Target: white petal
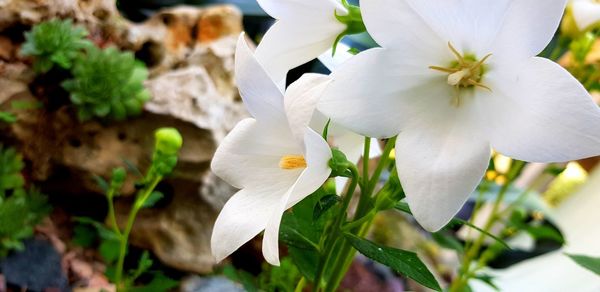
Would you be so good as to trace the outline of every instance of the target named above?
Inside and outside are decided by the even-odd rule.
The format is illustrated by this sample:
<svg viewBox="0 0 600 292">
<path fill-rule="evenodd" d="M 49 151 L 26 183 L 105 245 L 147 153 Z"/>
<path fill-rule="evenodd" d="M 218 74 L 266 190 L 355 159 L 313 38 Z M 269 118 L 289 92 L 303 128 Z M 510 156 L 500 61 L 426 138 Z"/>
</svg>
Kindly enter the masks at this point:
<svg viewBox="0 0 600 292">
<path fill-rule="evenodd" d="M 452 87 L 447 85 L 446 76 L 428 68 L 431 64 L 425 55 L 415 52 L 409 57 L 402 51 L 378 48 L 368 50 L 358 55 L 342 65 L 332 76 L 333 80 L 325 90 L 317 108 L 335 122 L 361 135 L 376 138 L 387 138 L 397 135 L 403 127 L 410 121 L 432 115 L 441 108 L 448 108 L 450 103 L 453 92 Z"/>
<path fill-rule="evenodd" d="M 283 94 L 255 57 L 245 38 L 245 34 L 241 33 L 237 43 L 235 59 L 235 79 L 245 105 L 248 110 L 256 119 L 274 123 L 280 123 L 285 122 L 285 117 L 283 107 Z"/>
<path fill-rule="evenodd" d="M 294 140 L 291 133 L 281 130 L 270 124 L 257 122 L 253 119 L 245 119 L 236 125 L 230 134 L 226 136 L 214 155 L 211 165 L 213 172 L 230 184 L 238 188 L 253 187 L 279 180 L 283 181 L 294 180 L 299 176 L 300 171 L 283 171 L 279 166 L 280 159 L 285 155 L 299 155 L 303 153 L 302 148 Z"/>
<path fill-rule="evenodd" d="M 305 156 L 307 163 L 307 167 L 290 190 L 279 203 L 279 205 L 274 208 L 265 230 L 262 250 L 266 260 L 273 265 L 279 265 L 279 254 L 278 241 L 279 229 L 283 212 L 314 192 L 326 181 L 332 170 L 328 167 L 328 163 L 331 158 L 331 151 L 328 145 L 322 137 L 311 129 L 306 128 L 305 141 L 307 150 Z"/>
<path fill-rule="evenodd" d="M 516 58 L 525 58 L 538 55 L 548 44 L 552 39 L 559 26 L 566 6 L 567 0 L 510 0 L 510 6 L 504 17 L 502 28 L 499 32 L 496 41 L 492 46 L 494 55 L 513 59 Z"/>
<path fill-rule="evenodd" d="M 592 101 L 591 97 L 581 84 L 559 65 L 543 58 L 533 58 L 519 66 L 498 68 L 497 78 L 489 78 L 494 92 L 493 97 L 484 100 L 489 101 L 489 110 L 491 117 L 491 144 L 498 152 L 517 159 L 535 162 L 559 162 L 579 159 L 600 154 L 600 109 Z"/>
<path fill-rule="evenodd" d="M 302 143 L 304 139 L 304 134 L 305 130 L 309 125 L 316 109 L 317 104 L 322 95 L 322 92 L 331 80 L 329 76 L 320 74 L 308 73 L 310 74 L 305 74 L 298 80 L 289 86 L 285 94 L 284 101 L 284 105 L 290 128 L 296 139 Z"/>
<path fill-rule="evenodd" d="M 321 15 L 331 12 L 330 14 L 333 15 L 333 11 L 337 10 L 339 14 L 346 14 L 347 12 L 340 2 L 335 0 L 256 0 L 261 7 L 266 12 L 272 17 L 276 19 L 297 19 L 310 16 Z"/>
<path fill-rule="evenodd" d="M 580 30 L 584 30 L 591 26 L 600 22 L 600 4 L 592 1 L 574 1 L 571 7 L 574 19 L 577 25 Z"/>
<path fill-rule="evenodd" d="M 276 22 L 267 32 L 262 39 L 256 50 L 256 56 L 272 78 L 278 82 L 285 79 L 288 71 L 298 66 L 308 62 L 316 58 L 328 49 L 332 47 L 337 36 L 345 30 L 345 26 L 335 19 L 333 10 L 332 9 L 326 17 L 317 18 L 309 17 L 302 19 L 283 19 Z"/>
<path fill-rule="evenodd" d="M 333 48 L 328 49 L 327 51 L 321 54 L 318 58 L 321 63 L 330 71 L 333 71 L 343 63 L 355 56 L 355 55 L 349 52 L 351 47 L 341 42 L 337 46 L 336 54 L 333 56 Z"/>
<path fill-rule="evenodd" d="M 326 181 L 332 171 L 329 166 L 329 162 L 332 157 L 331 149 L 327 142 L 323 139 L 321 135 L 307 127 L 305 132 L 304 141 L 306 150 L 304 155 L 307 163 L 307 168 L 303 174 L 303 178 L 299 184 L 295 187 L 294 191 L 291 195 L 288 204 L 288 208 L 294 205 L 316 190 Z"/>
<path fill-rule="evenodd" d="M 429 25 L 424 20 L 409 4 L 407 0 L 363 0 L 360 4 L 364 22 L 369 33 L 380 46 L 387 48 L 401 49 L 408 52 L 417 51 L 429 51 L 429 55 L 435 55 L 442 51 L 444 46 L 449 40 L 433 31 Z"/>
<path fill-rule="evenodd" d="M 402 132 L 398 137 L 396 147 L 396 158 L 398 173 L 406 194 L 408 203 L 417 221 L 426 229 L 433 232 L 445 226 L 459 210 L 481 180 L 489 163 L 490 153 L 490 147 L 481 134 L 476 128 L 477 124 L 471 111 L 478 111 L 477 107 L 471 103 L 453 110 L 435 120 L 413 127 Z"/>
<path fill-rule="evenodd" d="M 273 212 L 273 208 L 277 207 L 283 196 L 294 182 L 292 181 L 290 185 L 277 187 L 266 185 L 262 188 L 254 189 L 243 189 L 230 198 L 220 213 L 214 225 L 211 240 L 211 245 L 212 253 L 217 261 L 221 261 L 258 234 L 265 228 Z"/>
</svg>

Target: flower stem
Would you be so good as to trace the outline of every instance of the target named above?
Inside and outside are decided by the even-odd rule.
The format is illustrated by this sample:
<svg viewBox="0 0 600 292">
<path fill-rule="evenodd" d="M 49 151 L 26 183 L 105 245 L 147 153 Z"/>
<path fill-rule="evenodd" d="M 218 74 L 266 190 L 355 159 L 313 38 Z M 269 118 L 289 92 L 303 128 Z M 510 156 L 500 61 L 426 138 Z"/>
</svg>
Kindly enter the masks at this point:
<svg viewBox="0 0 600 292">
<path fill-rule="evenodd" d="M 111 226 L 113 230 L 117 235 L 119 237 L 123 236 L 122 235 L 121 231 L 118 226 L 115 213 L 114 200 L 114 196 L 116 192 L 116 190 L 115 189 L 111 187 L 108 191 L 106 197 L 107 197 L 109 212 L 108 216 L 110 221 Z"/>
<path fill-rule="evenodd" d="M 323 256 L 320 261 L 315 278 L 313 291 L 317 291 L 320 287 L 323 276 L 330 260 L 334 257 L 335 247 L 339 240 L 343 236 L 341 232 L 341 228 L 347 217 L 347 211 L 351 200 L 360 179 L 358 169 L 352 164 L 348 166 L 352 174 L 351 183 L 343 199 L 341 208 L 334 222 L 331 237 L 326 242 L 326 247 Z"/>
<path fill-rule="evenodd" d="M 361 190 L 365 189 L 367 185 L 368 187 L 369 181 L 369 164 L 370 150 L 371 138 L 367 137 L 365 137 L 364 144 L 364 150 L 362 162 L 363 164 L 363 171 L 362 176 L 363 174 L 363 180 L 361 186 Z"/>
<path fill-rule="evenodd" d="M 294 292 L 302 292 L 306 284 L 306 278 L 302 277 L 295 287 Z"/>
<path fill-rule="evenodd" d="M 479 253 L 482 247 L 486 237 L 485 233 L 480 233 L 478 237 L 473 244 L 465 252 L 465 256 L 462 261 L 460 274 L 452 283 L 449 290 L 451 292 L 458 292 L 463 291 L 464 287 L 468 284 L 470 278 L 475 275 L 470 270 L 471 263 Z M 499 214 L 501 204 L 504 200 L 504 198 L 510 187 L 520 172 L 526 164 L 524 161 L 515 161 L 514 162 L 507 176 L 507 181 L 500 190 L 493 205 L 490 217 L 484 226 L 483 230 L 489 232 L 499 218 L 498 214 Z"/>
<path fill-rule="evenodd" d="M 117 291 L 125 291 L 126 289 L 123 284 L 123 276 L 124 262 L 127 251 L 128 242 L 129 236 L 133 227 L 136 217 L 139 211 L 143 206 L 145 202 L 161 180 L 162 180 L 162 176 L 156 174 L 152 171 L 149 172 L 150 179 L 147 179 L 150 183 L 142 190 L 137 194 L 136 199 L 129 214 L 127 222 L 124 230 L 120 237 L 119 255 L 116 268 L 115 283 L 117 286 Z"/>
<path fill-rule="evenodd" d="M 349 231 L 361 237 L 365 235 L 369 229 L 377 211 L 369 209 L 370 205 L 369 203 L 383 171 L 389 164 L 390 153 L 394 149 L 396 136 L 387 141 L 382 155 L 376 168 L 371 178 L 362 190 L 361 196 L 354 217 L 354 221 Z M 352 263 L 356 253 L 356 251 L 344 238 L 337 254 L 335 264 L 332 270 L 330 279 L 327 283 L 325 290 L 327 292 L 336 290 L 340 284 L 346 272 Z M 343 228 L 343 230 L 348 231 L 348 228 Z M 362 224 L 354 224 L 359 221 Z"/>
</svg>

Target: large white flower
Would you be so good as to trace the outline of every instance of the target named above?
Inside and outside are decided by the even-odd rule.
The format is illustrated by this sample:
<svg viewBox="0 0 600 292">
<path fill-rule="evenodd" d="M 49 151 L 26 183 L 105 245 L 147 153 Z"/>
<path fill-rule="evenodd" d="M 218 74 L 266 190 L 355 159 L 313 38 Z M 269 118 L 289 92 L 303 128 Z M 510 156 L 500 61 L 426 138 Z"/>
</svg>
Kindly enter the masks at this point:
<svg viewBox="0 0 600 292">
<path fill-rule="evenodd" d="M 294 104 L 295 99 L 303 99 L 311 80 L 306 78 L 294 83 L 284 97 L 278 87 L 270 78 L 255 58 L 242 35 L 238 42 L 236 53 L 236 81 L 245 105 L 253 117 L 240 122 L 224 140 L 215 153 L 211 167 L 217 175 L 232 185 L 240 189 L 226 204 L 216 220 L 211 241 L 213 255 L 220 261 L 251 239 L 264 230 L 263 253 L 268 263 L 279 265 L 278 244 L 279 227 L 283 212 L 319 188 L 329 177 L 331 170 L 328 165 L 332 153 L 325 140 L 317 133 L 304 125 L 309 122 L 303 120 L 304 112 L 300 109 L 293 107 L 284 108 L 284 102 Z"/>
<path fill-rule="evenodd" d="M 480 181 L 488 165 L 491 147 L 503 154 L 517 159 L 536 162 L 551 162 L 566 161 L 600 154 L 600 110 L 592 101 L 587 91 L 565 70 L 549 60 L 535 57 L 551 40 L 558 26 L 567 0 L 365 0 L 361 7 L 367 30 L 382 47 L 368 50 L 345 63 L 333 75 L 333 80 L 325 91 L 319 108 L 335 121 L 361 134 L 381 138 L 397 136 L 396 157 L 398 173 L 406 192 L 408 202 L 417 220 L 427 229 L 433 231 L 440 229 L 454 216 Z"/>
<path fill-rule="evenodd" d="M 334 14 L 345 15 L 349 12 L 338 0 L 257 0 L 259 4 L 269 15 L 278 21 L 269 29 L 262 39 L 256 50 L 256 55 L 273 79 L 283 84 L 288 71 L 317 57 L 333 46 L 334 42 L 339 35 L 346 30 L 346 25 L 337 20 Z"/>
<path fill-rule="evenodd" d="M 570 8 L 572 12 L 574 20 L 579 30 L 583 31 L 596 24 L 600 23 L 600 1 L 596 0 L 573 0 Z"/>
</svg>

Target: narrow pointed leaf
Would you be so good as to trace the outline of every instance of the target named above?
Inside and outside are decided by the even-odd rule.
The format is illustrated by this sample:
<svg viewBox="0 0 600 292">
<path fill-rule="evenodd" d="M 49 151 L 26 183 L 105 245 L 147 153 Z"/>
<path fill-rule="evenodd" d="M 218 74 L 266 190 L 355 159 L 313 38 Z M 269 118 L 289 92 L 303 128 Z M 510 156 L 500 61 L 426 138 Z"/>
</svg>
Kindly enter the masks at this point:
<svg viewBox="0 0 600 292">
<path fill-rule="evenodd" d="M 568 256 L 580 266 L 589 270 L 600 276 L 600 257 L 591 257 L 582 255 L 566 254 Z"/>
<path fill-rule="evenodd" d="M 476 230 L 493 239 L 499 243 L 503 246 L 508 249 L 511 249 L 509 245 L 504 241 L 496 236 L 476 226 L 467 221 L 458 218 L 454 218 L 449 222 L 445 228 L 454 227 L 452 226 L 461 225 L 466 225 Z M 402 202 L 398 204 L 397 204 L 395 208 L 400 211 L 406 213 L 413 215 L 407 203 L 403 202 Z"/>
</svg>

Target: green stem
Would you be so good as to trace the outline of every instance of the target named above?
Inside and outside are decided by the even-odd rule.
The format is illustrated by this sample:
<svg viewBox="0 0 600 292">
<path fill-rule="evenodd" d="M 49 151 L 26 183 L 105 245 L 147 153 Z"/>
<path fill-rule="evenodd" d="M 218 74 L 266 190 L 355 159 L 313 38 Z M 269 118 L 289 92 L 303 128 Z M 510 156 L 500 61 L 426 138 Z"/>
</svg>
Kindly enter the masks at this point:
<svg viewBox="0 0 600 292">
<path fill-rule="evenodd" d="M 114 188 L 110 188 L 106 195 L 108 202 L 109 214 L 108 214 L 111 226 L 114 232 L 120 237 L 122 236 L 121 230 L 120 230 L 116 219 L 114 203 L 114 195 L 116 191 Z"/>
<path fill-rule="evenodd" d="M 481 187 L 474 207 L 472 216 L 471 217 L 469 221 L 473 226 L 475 224 L 475 220 L 477 217 L 482 205 L 483 201 L 483 197 L 485 193 L 489 190 L 490 182 L 486 180 L 484 180 Z M 470 241 L 466 241 L 465 245 L 464 250 L 469 250 L 471 246 L 472 242 Z M 467 238 L 470 238 L 470 235 L 472 230 L 470 227 L 467 232 Z"/>
<path fill-rule="evenodd" d="M 342 227 L 342 231 L 346 232 L 356 228 L 358 227 L 362 227 L 363 224 L 371 220 L 377 213 L 376 209 L 372 209 L 368 214 L 358 219 L 348 223 Z"/>
<path fill-rule="evenodd" d="M 306 280 L 303 276 L 297 284 L 296 289 L 295 287 L 294 292 L 302 292 L 306 284 Z"/>
<path fill-rule="evenodd" d="M 327 244 L 323 256 L 320 261 L 316 274 L 313 291 L 317 291 L 319 289 L 323 276 L 324 272 L 327 267 L 328 263 L 333 256 L 335 246 L 341 236 L 341 227 L 347 217 L 347 211 L 351 200 L 360 179 L 358 169 L 353 165 L 349 165 L 349 169 L 352 174 L 351 183 L 343 200 L 341 209 L 333 224 L 331 237 Z"/>
<path fill-rule="evenodd" d="M 361 190 L 364 190 L 367 185 L 368 185 L 369 181 L 369 163 L 371 138 L 367 137 L 365 137 L 364 144 L 364 150 L 362 162 L 363 164 L 363 171 L 362 176 L 363 174 L 363 180 L 361 186 Z"/>
<path fill-rule="evenodd" d="M 354 218 L 355 222 L 360 220 L 362 224 L 357 224 L 351 228 L 350 232 L 359 236 L 364 236 L 368 230 L 377 212 L 370 218 L 366 215 L 374 211 L 369 209 L 369 202 L 376 187 L 383 171 L 389 164 L 390 153 L 394 148 L 396 140 L 396 136 L 388 140 L 378 164 L 371 178 L 361 194 L 361 195 Z M 338 253 L 337 259 L 333 268 L 330 279 L 327 283 L 325 291 L 335 291 L 340 284 L 346 272 L 352 263 L 356 252 L 350 244 L 344 239 Z"/>
<path fill-rule="evenodd" d="M 387 141 L 383 152 L 376 168 L 370 180 L 368 180 L 368 184 L 364 187 L 361 193 L 360 199 L 355 213 L 354 220 L 358 219 L 362 217 L 366 214 L 369 204 L 368 204 L 374 190 L 378 182 L 382 172 L 388 164 L 390 153 L 394 149 L 396 138 L 395 136 Z"/>
<path fill-rule="evenodd" d="M 471 263 L 479 253 L 482 247 L 486 237 L 485 233 L 480 233 L 473 245 L 466 251 L 461 266 L 461 272 L 458 278 L 453 281 L 449 290 L 451 292 L 458 292 L 463 291 L 463 289 L 468 283 L 472 274 L 470 270 Z M 512 166 L 507 176 L 507 181 L 500 190 L 493 205 L 490 217 L 484 226 L 483 230 L 489 232 L 496 222 L 498 218 L 498 214 L 501 204 L 504 200 L 504 198 L 510 187 L 520 172 L 526 164 L 522 161 L 514 161 Z"/>
<path fill-rule="evenodd" d="M 162 180 L 162 176 L 156 175 L 151 175 L 152 177 L 148 186 L 144 189 L 139 192 L 137 196 L 133 206 L 129 214 L 127 222 L 124 231 L 120 237 L 119 255 L 117 264 L 116 269 L 115 279 L 115 283 L 117 286 L 117 291 L 125 291 L 126 287 L 123 287 L 122 282 L 123 276 L 124 262 L 127 251 L 128 242 L 129 236 L 133 227 L 137 214 L 144 204 L 145 202 L 161 180 Z M 152 174 L 153 170 L 148 173 Z"/>
<path fill-rule="evenodd" d="M 369 193 L 372 193 L 376 186 L 383 171 L 388 164 L 389 157 L 391 152 L 394 148 L 397 137 L 390 138 L 387 142 L 382 155 L 381 160 L 374 172 L 369 183 Z"/>
</svg>

